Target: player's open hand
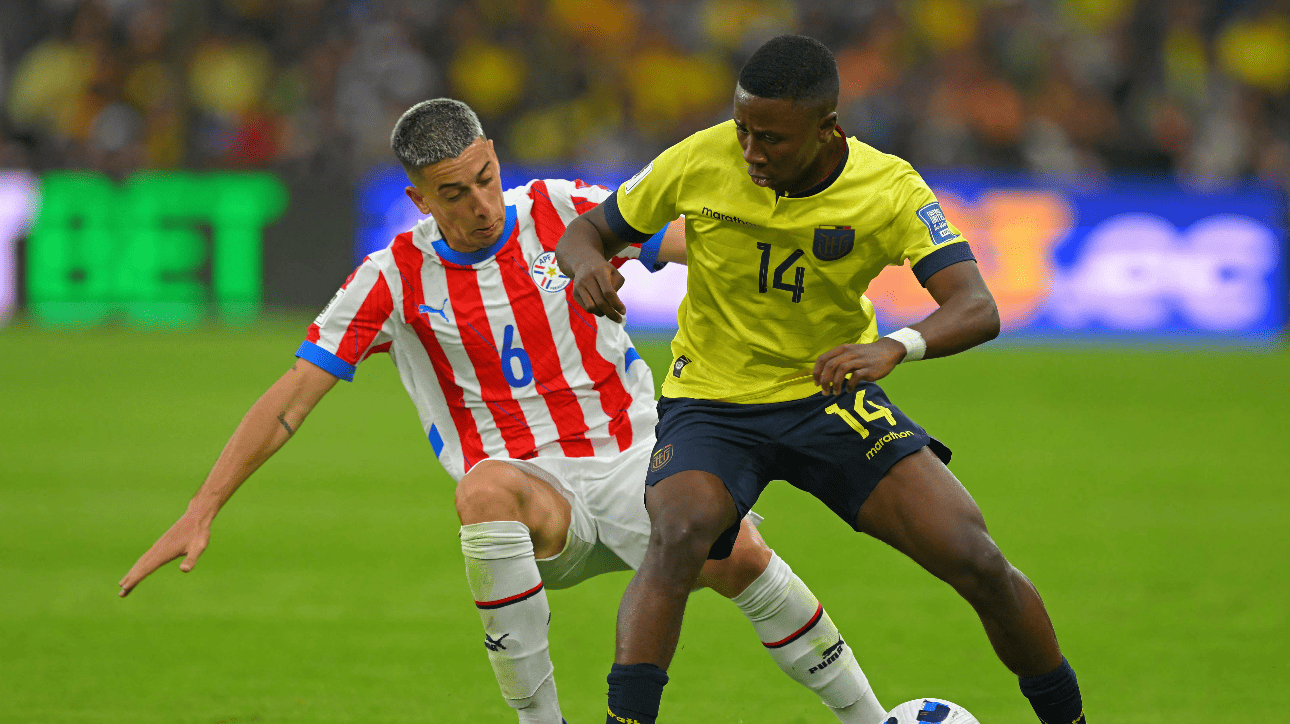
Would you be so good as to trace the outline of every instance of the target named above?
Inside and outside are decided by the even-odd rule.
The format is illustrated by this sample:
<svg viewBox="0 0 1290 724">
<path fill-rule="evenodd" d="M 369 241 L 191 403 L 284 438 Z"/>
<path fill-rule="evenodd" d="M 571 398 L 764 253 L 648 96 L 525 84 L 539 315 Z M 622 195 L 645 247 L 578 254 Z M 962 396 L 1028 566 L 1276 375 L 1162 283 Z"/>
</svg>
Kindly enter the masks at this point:
<svg viewBox="0 0 1290 724">
<path fill-rule="evenodd" d="M 586 310 L 598 316 L 603 316 L 621 324 L 626 310 L 617 293 L 625 282 L 624 276 L 610 262 L 604 261 L 589 268 L 576 270 L 572 280 L 574 299 Z"/>
<path fill-rule="evenodd" d="M 199 557 L 209 544 L 210 536 L 209 524 L 203 524 L 196 516 L 186 513 L 147 551 L 143 554 L 125 576 L 119 582 L 120 590 L 118 596 L 126 597 L 136 585 L 158 568 L 175 559 L 184 556 L 184 560 L 179 567 L 182 572 L 191 571 Z"/>
<path fill-rule="evenodd" d="M 813 375 L 815 384 L 821 388 L 821 393 L 828 396 L 854 391 L 861 381 L 876 381 L 888 375 L 907 353 L 904 346 L 894 340 L 884 337 L 872 343 L 839 345 L 820 356 L 814 366 Z"/>
</svg>

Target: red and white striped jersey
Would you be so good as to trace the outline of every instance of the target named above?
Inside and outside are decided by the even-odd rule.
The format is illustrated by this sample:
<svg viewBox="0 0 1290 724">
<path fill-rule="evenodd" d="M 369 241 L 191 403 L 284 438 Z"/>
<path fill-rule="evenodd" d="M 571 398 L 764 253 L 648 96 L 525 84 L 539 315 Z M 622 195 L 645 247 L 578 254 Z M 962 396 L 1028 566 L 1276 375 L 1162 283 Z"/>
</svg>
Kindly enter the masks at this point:
<svg viewBox="0 0 1290 724">
<path fill-rule="evenodd" d="M 610 191 L 578 181 L 538 180 L 505 192 L 506 222 L 498 243 L 473 253 L 456 252 L 445 243 L 433 218 L 427 218 L 363 261 L 313 323 L 296 355 L 345 380 L 352 380 L 357 364 L 376 352 L 389 352 L 442 466 L 458 480 L 476 463 L 487 458 L 579 457 L 616 454 L 652 434 L 656 422 L 652 376 L 621 325 L 588 313 L 573 298 L 570 283 L 556 265 L 554 250 L 569 221 L 601 202 Z M 626 248 L 615 264 L 636 257 L 655 270 L 661 233 L 642 245 Z"/>
</svg>

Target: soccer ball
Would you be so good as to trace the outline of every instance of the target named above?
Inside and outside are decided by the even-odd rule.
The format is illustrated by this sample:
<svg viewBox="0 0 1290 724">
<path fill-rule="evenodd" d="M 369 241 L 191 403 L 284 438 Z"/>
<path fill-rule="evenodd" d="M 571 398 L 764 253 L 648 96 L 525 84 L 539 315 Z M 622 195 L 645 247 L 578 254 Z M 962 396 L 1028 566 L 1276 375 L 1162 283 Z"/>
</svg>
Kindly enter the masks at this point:
<svg viewBox="0 0 1290 724">
<path fill-rule="evenodd" d="M 979 724 L 978 720 L 970 713 L 958 705 L 942 699 L 926 698 L 908 701 L 894 708 L 886 714 L 885 724 L 916 724 L 920 722 L 928 722 L 946 724 Z"/>
</svg>

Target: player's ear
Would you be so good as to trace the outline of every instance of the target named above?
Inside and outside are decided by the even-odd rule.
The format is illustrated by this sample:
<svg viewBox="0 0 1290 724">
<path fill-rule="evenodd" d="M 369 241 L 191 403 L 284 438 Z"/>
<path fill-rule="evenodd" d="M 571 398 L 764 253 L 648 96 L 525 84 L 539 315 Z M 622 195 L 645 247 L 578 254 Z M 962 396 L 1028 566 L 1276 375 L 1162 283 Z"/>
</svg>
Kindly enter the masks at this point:
<svg viewBox="0 0 1290 724">
<path fill-rule="evenodd" d="M 838 113 L 834 110 L 827 113 L 821 119 L 818 128 L 821 141 L 826 141 L 832 136 L 833 131 L 837 124 Z"/>
<path fill-rule="evenodd" d="M 424 195 L 414 186 L 409 186 L 405 188 L 405 193 L 408 197 L 422 214 L 431 214 L 432 212 Z"/>
</svg>

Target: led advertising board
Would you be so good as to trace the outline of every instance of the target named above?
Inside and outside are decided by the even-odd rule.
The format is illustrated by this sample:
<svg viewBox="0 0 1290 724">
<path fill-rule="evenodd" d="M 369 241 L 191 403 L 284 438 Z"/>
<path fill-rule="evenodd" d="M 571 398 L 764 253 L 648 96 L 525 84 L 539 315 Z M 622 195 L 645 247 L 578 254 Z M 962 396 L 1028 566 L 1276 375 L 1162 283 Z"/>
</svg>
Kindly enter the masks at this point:
<svg viewBox="0 0 1290 724">
<path fill-rule="evenodd" d="M 1224 338 L 1254 341 L 1279 336 L 1287 322 L 1284 197 L 1274 189 L 1255 185 L 1207 192 L 1182 188 L 1174 183 L 1120 180 L 1087 186 L 1040 184 L 1028 179 L 929 178 L 945 212 L 967 236 L 1000 309 L 1006 335 L 1077 338 L 1084 336 L 1194 340 Z M 907 270 L 888 268 L 866 291 L 885 324 L 899 326 L 921 319 L 936 307 Z"/>
<path fill-rule="evenodd" d="M 143 172 L 119 184 L 96 172 L 48 172 L 41 177 L 39 208 L 27 242 L 26 277 L 28 311 L 36 322 L 50 326 L 88 326 L 119 315 L 133 325 L 187 326 L 203 319 L 212 300 L 220 320 L 233 325 L 249 322 L 259 314 L 262 292 L 262 228 L 286 209 L 287 191 L 281 181 L 269 173 L 235 173 Z"/>
<path fill-rule="evenodd" d="M 1167 181 L 1115 180 L 1088 185 L 1062 185 L 1021 177 L 928 176 L 946 215 L 967 236 L 1000 309 L 1005 334 L 1011 337 L 1260 341 L 1280 336 L 1287 323 L 1284 197 L 1275 189 L 1255 185 L 1212 191 L 1189 190 Z M 398 168 L 371 175 L 360 186 L 356 258 L 381 248 L 422 217 L 402 192 L 407 182 Z M 622 267 L 627 283 L 622 292 L 630 329 L 673 330 L 686 279 L 685 268 L 674 264 L 653 275 L 634 263 Z M 924 318 L 936 305 L 907 268 L 887 268 L 865 292 L 878 311 L 880 326 L 889 330 Z M 525 169 L 512 167 L 502 174 L 505 188 L 521 185 L 531 178 L 579 178 L 613 187 L 615 179 L 628 178 L 636 169 Z"/>
</svg>

